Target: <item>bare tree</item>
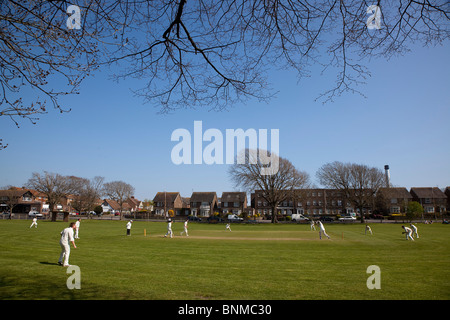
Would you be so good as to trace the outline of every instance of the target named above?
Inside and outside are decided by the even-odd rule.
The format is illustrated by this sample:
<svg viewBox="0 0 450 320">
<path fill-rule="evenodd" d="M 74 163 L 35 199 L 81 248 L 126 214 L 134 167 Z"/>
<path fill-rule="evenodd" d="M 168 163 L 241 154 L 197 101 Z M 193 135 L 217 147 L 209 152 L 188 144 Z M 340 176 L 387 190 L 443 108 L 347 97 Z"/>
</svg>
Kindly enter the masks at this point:
<svg viewBox="0 0 450 320">
<path fill-rule="evenodd" d="M 247 150 L 241 154 L 244 158 L 232 165 L 229 171 L 230 177 L 237 187 L 241 187 L 250 192 L 257 190 L 262 190 L 262 196 L 272 209 L 272 223 L 277 223 L 277 208 L 280 203 L 288 199 L 298 198 L 302 189 L 309 187 L 310 183 L 309 175 L 305 172 L 297 170 L 291 162 L 283 158 L 264 150 Z M 265 155 L 269 155 L 270 163 L 264 160 Z M 276 168 L 271 171 L 264 170 L 268 168 Z M 273 163 L 277 163 L 276 167 Z"/>
<path fill-rule="evenodd" d="M 135 190 L 133 186 L 122 181 L 115 181 L 109 182 L 104 184 L 103 189 L 104 195 L 118 203 L 120 207 L 120 219 L 122 219 L 123 204 L 127 201 L 128 198 L 132 196 Z"/>
<path fill-rule="evenodd" d="M 9 210 L 9 219 L 12 219 L 13 211 L 14 208 L 20 204 L 21 196 L 23 195 L 24 191 L 18 190 L 15 188 L 11 186 L 7 186 L 1 189 L 0 190 L 0 199 L 2 203 L 2 205 L 6 206 Z"/>
<path fill-rule="evenodd" d="M 61 203 L 61 200 L 74 192 L 77 188 L 78 180 L 74 179 L 74 177 L 64 176 L 54 173 L 44 171 L 43 175 L 36 172 L 32 173 L 32 177 L 28 181 L 26 185 L 28 188 L 33 189 L 39 192 L 44 194 L 47 198 L 47 202 L 49 206 L 49 212 L 51 215 L 51 221 L 56 221 L 58 211 L 55 210 L 57 205 Z M 68 212 L 64 212 L 64 221 L 68 221 Z"/>
<path fill-rule="evenodd" d="M 97 201 L 103 194 L 103 185 L 104 177 L 97 176 L 92 179 L 77 178 L 81 180 L 74 193 L 74 199 L 71 204 L 72 207 L 79 212 L 88 212 L 93 211 Z"/>
<path fill-rule="evenodd" d="M 310 74 L 309 67 L 318 65 L 336 77 L 335 84 L 320 95 L 318 99 L 327 102 L 346 92 L 359 92 L 357 88 L 370 74 L 369 58 L 378 57 L 386 59 L 406 53 L 411 44 L 434 45 L 448 41 L 450 32 L 448 2 L 443 0 L 429 1 L 404 0 L 376 2 L 378 10 L 372 11 L 373 2 L 354 0 L 322 0 L 300 1 L 268 0 L 206 0 L 148 1 L 90 0 L 78 1 L 81 18 L 81 30 L 71 30 L 66 27 L 67 9 L 71 3 L 64 1 L 9 1 L 0 2 L 0 115 L 10 117 L 16 123 L 22 116 L 35 122 L 36 116 L 47 111 L 47 105 L 41 96 L 49 98 L 54 107 L 61 111 L 68 110 L 60 105 L 57 99 L 60 95 L 76 93 L 82 80 L 102 65 L 118 66 L 113 79 L 137 78 L 143 81 L 141 88 L 134 88 L 135 94 L 166 112 L 184 108 L 206 107 L 213 109 L 229 108 L 234 103 L 252 98 L 266 101 L 275 94 L 270 88 L 269 69 L 275 67 L 294 69 L 301 78 Z M 33 88 L 42 95 L 30 101 L 22 101 L 23 88 Z M 368 22 L 374 13 L 379 16 L 377 28 L 369 29 Z M 61 78 L 67 81 L 66 91 L 56 87 Z"/>
<path fill-rule="evenodd" d="M 364 209 L 372 208 L 375 200 L 375 196 L 380 188 L 384 186 L 385 182 L 384 174 L 380 169 L 361 164 L 347 163 L 337 162 L 325 164 L 317 171 L 316 175 L 319 181 L 323 186 L 339 190 L 345 195 L 347 199 L 353 206 L 359 210 L 361 217 L 361 222 L 365 223 L 364 214 Z"/>
</svg>

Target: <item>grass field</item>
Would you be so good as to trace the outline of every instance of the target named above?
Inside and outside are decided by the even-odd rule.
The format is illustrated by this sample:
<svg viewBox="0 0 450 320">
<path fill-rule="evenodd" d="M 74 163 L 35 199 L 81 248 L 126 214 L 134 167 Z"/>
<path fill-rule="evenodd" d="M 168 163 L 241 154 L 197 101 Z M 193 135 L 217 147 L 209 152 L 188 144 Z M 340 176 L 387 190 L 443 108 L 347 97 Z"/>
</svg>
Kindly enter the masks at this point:
<svg viewBox="0 0 450 320">
<path fill-rule="evenodd" d="M 413 242 L 405 240 L 400 224 L 371 224 L 374 235 L 364 235 L 364 226 L 360 224 L 325 224 L 330 239 L 318 240 L 318 232 L 310 230 L 309 225 L 293 224 L 232 225 L 232 232 L 226 231 L 224 224 L 213 225 L 190 223 L 189 229 L 190 237 L 181 237 L 182 223 L 173 223 L 174 239 L 164 238 L 166 222 L 134 222 L 130 238 L 126 236 L 126 221 L 110 221 L 82 220 L 79 238 L 76 242 L 78 249 L 71 249 L 70 264 L 79 266 L 81 271 L 81 290 L 68 290 L 66 269 L 57 265 L 60 251 L 59 234 L 69 223 L 59 222 L 39 221 L 37 229 L 30 229 L 31 220 L 1 220 L 0 227 L 0 299 L 157 299 L 161 300 L 214 299 L 252 300 L 341 299 L 395 299 L 448 300 L 450 296 L 450 225 L 435 224 L 431 225 L 418 224 L 420 238 Z M 368 265 L 378 265 L 381 271 L 381 289 L 369 290 L 365 284 L 369 276 L 366 272 Z"/>
</svg>

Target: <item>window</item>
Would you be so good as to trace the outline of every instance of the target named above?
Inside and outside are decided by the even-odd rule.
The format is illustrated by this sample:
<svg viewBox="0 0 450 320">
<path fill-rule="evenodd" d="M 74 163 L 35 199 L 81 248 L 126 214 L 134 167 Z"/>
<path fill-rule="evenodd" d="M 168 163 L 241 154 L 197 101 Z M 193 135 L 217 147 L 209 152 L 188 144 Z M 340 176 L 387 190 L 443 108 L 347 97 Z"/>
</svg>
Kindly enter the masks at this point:
<svg viewBox="0 0 450 320">
<path fill-rule="evenodd" d="M 425 198 L 424 201 L 425 204 L 430 204 L 431 203 L 431 199 L 429 198 Z"/>
<path fill-rule="evenodd" d="M 391 204 L 396 204 L 397 202 L 397 198 L 391 198 Z"/>
<path fill-rule="evenodd" d="M 400 213 L 400 207 L 391 207 L 391 213 Z"/>
<path fill-rule="evenodd" d="M 234 207 L 239 207 L 239 202 L 234 202 L 233 205 L 234 203 Z"/>
<path fill-rule="evenodd" d="M 428 213 L 434 213 L 435 212 L 434 207 L 425 207 L 425 211 Z"/>
</svg>

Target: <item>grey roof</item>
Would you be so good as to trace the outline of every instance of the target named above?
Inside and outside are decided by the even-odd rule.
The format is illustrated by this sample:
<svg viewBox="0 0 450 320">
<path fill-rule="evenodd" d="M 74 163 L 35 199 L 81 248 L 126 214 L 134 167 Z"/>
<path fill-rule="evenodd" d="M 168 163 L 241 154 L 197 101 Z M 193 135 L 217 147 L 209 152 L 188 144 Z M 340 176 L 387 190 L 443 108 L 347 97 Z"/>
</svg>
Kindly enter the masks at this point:
<svg viewBox="0 0 450 320">
<path fill-rule="evenodd" d="M 411 193 L 412 195 L 417 197 L 418 198 L 431 198 L 438 199 L 442 198 L 446 199 L 447 197 L 439 188 L 435 187 L 414 187 L 412 188 L 411 189 Z"/>
</svg>

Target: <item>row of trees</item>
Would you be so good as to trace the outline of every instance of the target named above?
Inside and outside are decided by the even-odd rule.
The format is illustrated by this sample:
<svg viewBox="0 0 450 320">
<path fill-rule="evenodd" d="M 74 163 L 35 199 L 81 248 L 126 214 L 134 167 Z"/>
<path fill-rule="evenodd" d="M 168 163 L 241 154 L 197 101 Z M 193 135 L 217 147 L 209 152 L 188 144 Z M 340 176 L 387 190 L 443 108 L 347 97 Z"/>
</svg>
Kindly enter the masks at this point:
<svg viewBox="0 0 450 320">
<path fill-rule="evenodd" d="M 73 200 L 70 205 L 78 212 L 87 212 L 92 211 L 96 205 L 96 200 L 104 196 L 115 201 L 119 204 L 121 214 L 123 205 L 128 198 L 133 195 L 135 190 L 133 186 L 122 181 L 114 181 L 105 183 L 103 177 L 97 176 L 91 179 L 82 178 L 73 176 L 66 176 L 54 173 L 44 171 L 42 174 L 34 172 L 26 184 L 26 187 L 33 189 L 45 195 L 48 203 L 52 221 L 56 221 L 57 213 L 56 206 L 61 203 L 64 197 L 71 196 Z M 68 220 L 68 212 L 64 212 L 64 220 Z"/>
<path fill-rule="evenodd" d="M 256 190 L 263 190 L 262 195 L 264 199 L 272 208 L 272 222 L 277 223 L 277 207 L 284 201 L 295 198 L 300 199 L 303 197 L 303 190 L 312 187 L 312 182 L 308 173 L 297 169 L 290 161 L 281 157 L 277 157 L 278 165 L 278 171 L 274 171 L 270 174 L 264 174 L 263 168 L 269 168 L 274 166 L 257 160 L 254 155 L 265 151 L 246 150 L 244 163 L 236 163 L 230 168 L 229 173 L 236 186 L 243 188 L 249 192 Z M 385 177 L 383 172 L 378 168 L 372 167 L 362 164 L 335 162 L 324 164 L 320 167 L 316 174 L 318 180 L 321 185 L 341 191 L 349 202 L 356 208 L 363 212 L 363 208 L 371 206 L 374 197 L 378 190 L 385 185 Z M 360 222 L 364 222 L 364 217 L 362 214 Z"/>
</svg>

